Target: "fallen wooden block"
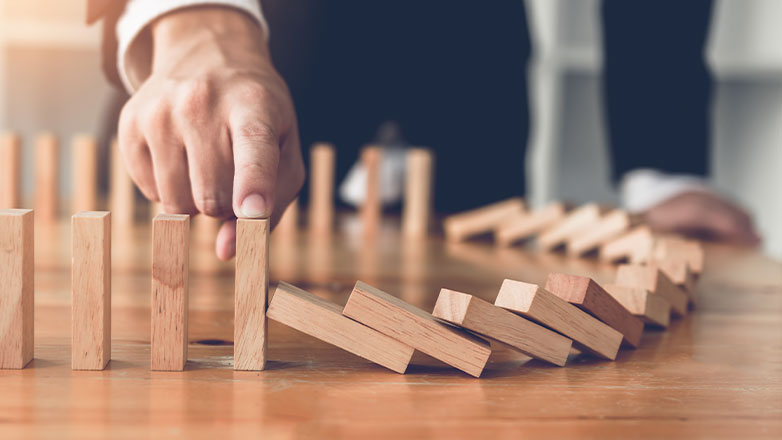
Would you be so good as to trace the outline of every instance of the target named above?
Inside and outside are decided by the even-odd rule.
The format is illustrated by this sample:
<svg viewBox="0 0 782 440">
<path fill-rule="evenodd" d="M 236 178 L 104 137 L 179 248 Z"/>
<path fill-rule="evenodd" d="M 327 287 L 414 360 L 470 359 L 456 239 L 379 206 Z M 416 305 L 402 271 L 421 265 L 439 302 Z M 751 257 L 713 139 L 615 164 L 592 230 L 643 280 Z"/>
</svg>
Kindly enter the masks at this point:
<svg viewBox="0 0 782 440">
<path fill-rule="evenodd" d="M 669 325 L 671 312 L 671 305 L 666 299 L 659 295 L 652 294 L 649 290 L 639 287 L 631 287 L 612 284 L 608 284 L 603 286 L 607 292 L 634 315 L 641 319 L 646 323 L 666 328 Z"/>
<path fill-rule="evenodd" d="M 33 211 L 24 209 L 1 209 L 0 214 L 0 369 L 22 369 L 33 359 L 34 347 L 34 228 Z"/>
<path fill-rule="evenodd" d="M 635 220 L 626 212 L 621 210 L 615 210 L 610 212 L 589 227 L 575 234 L 568 238 L 566 246 L 568 254 L 575 256 L 581 256 L 595 250 L 602 244 L 618 236 L 629 229 Z"/>
<path fill-rule="evenodd" d="M 36 139 L 35 144 L 35 217 L 36 221 L 47 223 L 52 223 L 57 219 L 59 206 L 59 196 L 58 192 L 59 184 L 59 145 L 56 137 L 52 134 L 40 134 Z"/>
<path fill-rule="evenodd" d="M 413 355 L 414 348 L 343 315 L 341 307 L 285 282 L 279 282 L 267 312 L 268 318 L 342 349 L 401 374 L 405 373 Z"/>
<path fill-rule="evenodd" d="M 688 240 L 676 237 L 662 237 L 657 240 L 654 248 L 652 260 L 656 261 L 667 260 L 683 260 L 688 263 L 692 272 L 698 275 L 702 272 L 705 258 L 705 254 L 702 245 L 696 241 Z"/>
<path fill-rule="evenodd" d="M 573 340 L 575 348 L 611 360 L 615 359 L 623 338 L 621 333 L 561 298 L 534 284 L 505 279 L 495 301 L 495 305 L 519 314 L 542 324 Z"/>
<path fill-rule="evenodd" d="M 622 261 L 628 261 L 634 263 L 647 260 L 651 254 L 654 240 L 651 230 L 647 225 L 640 225 L 625 233 L 606 242 L 600 246 L 599 257 L 603 262 L 616 263 Z"/>
<path fill-rule="evenodd" d="M 687 312 L 687 308 L 689 299 L 686 293 L 682 289 L 677 286 L 660 270 L 656 264 L 642 265 L 632 265 L 627 264 L 618 266 L 616 279 L 614 284 L 631 287 L 638 287 L 646 289 L 653 293 L 661 296 L 667 300 L 671 305 L 674 316 L 684 316 Z"/>
<path fill-rule="evenodd" d="M 335 165 L 335 149 L 333 145 L 326 143 L 317 143 L 310 149 L 310 184 L 309 216 L 308 223 L 311 232 L 318 234 L 329 233 L 333 229 L 334 213 L 334 197 Z"/>
<path fill-rule="evenodd" d="M 513 198 L 498 202 L 479 208 L 450 216 L 445 219 L 443 224 L 446 237 L 447 240 L 453 242 L 460 241 L 475 236 L 491 232 L 505 221 L 524 212 L 524 204 L 522 198 Z"/>
<path fill-rule="evenodd" d="M 623 341 L 633 347 L 639 347 L 644 323 L 633 315 L 591 278 L 560 273 L 552 273 L 548 275 L 545 287 L 546 290 L 575 305 L 599 319 L 619 332 L 623 335 Z"/>
<path fill-rule="evenodd" d="M 441 289 L 432 315 L 436 317 L 503 343 L 531 357 L 564 367 L 573 342 L 565 337 L 472 295 L 467 294 L 447 289 Z"/>
<path fill-rule="evenodd" d="M 541 209 L 519 215 L 502 223 L 495 231 L 495 239 L 500 245 L 507 246 L 529 238 L 559 221 L 565 216 L 566 208 L 564 204 L 560 202 L 554 202 Z"/>
<path fill-rule="evenodd" d="M 479 377 L 489 357 L 491 351 L 488 342 L 438 320 L 430 314 L 378 289 L 358 280 L 343 310 L 343 314 L 386 335 L 411 346 L 415 349 L 446 363 L 475 377 Z"/>
<path fill-rule="evenodd" d="M 363 232 L 364 236 L 374 236 L 379 232 L 382 215 L 382 203 L 380 186 L 381 184 L 381 179 L 380 175 L 381 171 L 383 151 L 381 146 L 368 146 L 363 148 L 361 155 L 361 160 L 367 173 L 367 179 L 366 196 L 360 210 Z"/>
<path fill-rule="evenodd" d="M 267 327 L 266 312 L 268 300 L 269 246 L 270 219 L 237 219 L 236 260 L 234 310 L 235 314 L 234 327 L 234 370 L 264 370 L 266 363 L 267 339 Z"/>
<path fill-rule="evenodd" d="M 588 227 L 599 220 L 605 210 L 605 208 L 597 204 L 591 203 L 579 207 L 569 213 L 562 219 L 541 233 L 537 239 L 538 246 L 541 250 L 548 251 L 555 249 L 564 244 L 571 236 Z"/>
<path fill-rule="evenodd" d="M 13 209 L 21 207 L 21 183 L 20 179 L 21 161 L 21 144 L 18 134 L 8 132 L 0 134 L 0 209 Z"/>
<path fill-rule="evenodd" d="M 72 370 L 103 370 L 111 359 L 111 214 L 107 212 L 81 212 L 72 216 Z"/>
<path fill-rule="evenodd" d="M 72 204 L 72 213 L 77 213 L 85 211 L 93 211 L 97 209 L 97 193 L 98 179 L 97 175 L 98 159 L 98 148 L 96 139 L 92 136 L 86 135 L 81 135 L 74 137 L 72 144 L 72 196 L 71 200 Z"/>
<path fill-rule="evenodd" d="M 687 293 L 690 304 L 695 304 L 697 297 L 696 285 L 697 283 L 697 277 L 690 269 L 689 263 L 683 260 L 665 259 L 667 260 L 659 260 L 655 262 L 659 269 L 675 284 Z"/>
<path fill-rule="evenodd" d="M 428 234 L 432 205 L 432 190 L 433 154 L 431 150 L 423 148 L 412 148 L 407 151 L 406 164 L 405 192 L 402 216 L 402 232 L 405 237 L 414 239 L 424 237 Z"/>
</svg>

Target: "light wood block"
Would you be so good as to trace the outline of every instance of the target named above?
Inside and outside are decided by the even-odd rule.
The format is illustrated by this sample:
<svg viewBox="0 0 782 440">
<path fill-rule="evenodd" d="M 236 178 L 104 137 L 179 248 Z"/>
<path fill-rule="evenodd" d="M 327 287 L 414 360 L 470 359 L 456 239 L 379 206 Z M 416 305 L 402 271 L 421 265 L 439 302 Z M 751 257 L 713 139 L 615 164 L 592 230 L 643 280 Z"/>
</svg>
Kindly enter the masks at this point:
<svg viewBox="0 0 782 440">
<path fill-rule="evenodd" d="M 126 168 L 116 138 L 111 142 L 110 197 L 110 203 L 112 215 L 112 221 L 115 227 L 115 231 L 124 231 L 133 226 L 136 207 L 135 206 L 135 191 L 134 184 Z"/>
<path fill-rule="evenodd" d="M 479 377 L 489 357 L 491 350 L 488 342 L 438 320 L 430 314 L 378 289 L 358 280 L 343 310 L 343 314 L 355 320 L 460 370 L 475 377 Z"/>
<path fill-rule="evenodd" d="M 620 235 L 631 227 L 634 221 L 627 212 L 620 210 L 615 210 L 610 212 L 589 227 L 568 238 L 566 246 L 568 254 L 574 256 L 581 256 L 598 249 L 600 245 Z"/>
<path fill-rule="evenodd" d="M 456 242 L 461 241 L 474 236 L 480 235 L 494 231 L 498 227 L 504 222 L 524 213 L 524 201 L 520 198 L 512 198 L 506 200 L 494 203 L 483 207 L 453 215 L 446 218 L 443 225 L 447 241 Z"/>
<path fill-rule="evenodd" d="M 367 173 L 367 179 L 366 196 L 362 205 L 360 213 L 361 217 L 363 232 L 365 236 L 374 236 L 379 232 L 382 213 L 382 202 L 380 190 L 381 178 L 382 147 L 374 146 L 368 146 L 363 148 L 361 155 L 361 160 Z"/>
<path fill-rule="evenodd" d="M 594 316 L 619 332 L 623 335 L 623 342 L 633 347 L 639 346 L 643 329 L 643 322 L 634 316 L 591 278 L 560 273 L 549 273 L 544 289 L 575 305 Z"/>
<path fill-rule="evenodd" d="M 431 150 L 422 148 L 412 148 L 407 151 L 406 160 L 406 173 L 404 203 L 402 215 L 402 232 L 405 237 L 414 239 L 425 237 L 428 233 L 431 216 L 432 204 L 433 162 L 433 154 Z"/>
<path fill-rule="evenodd" d="M 653 261 L 669 260 L 670 259 L 687 261 L 693 273 L 699 275 L 703 270 L 705 255 L 702 245 L 695 241 L 683 239 L 675 237 L 664 237 L 657 240 L 653 254 Z"/>
<path fill-rule="evenodd" d="M 688 296 L 681 288 L 677 286 L 662 272 L 656 264 L 642 265 L 631 265 L 627 264 L 618 266 L 616 279 L 614 284 L 631 287 L 638 287 L 646 289 L 665 298 L 671 305 L 674 316 L 684 316 L 687 312 L 687 308 L 689 300 Z"/>
<path fill-rule="evenodd" d="M 103 370 L 111 359 L 111 214 L 107 212 L 82 212 L 72 216 L 72 370 Z"/>
<path fill-rule="evenodd" d="M 508 311 L 472 295 L 442 288 L 433 311 L 433 316 L 444 320 L 505 344 L 531 357 L 560 366 L 565 366 L 573 341 L 565 337 Z"/>
<path fill-rule="evenodd" d="M 32 360 L 34 351 L 34 223 L 33 210 L 15 209 L 1 209 L 0 214 L 0 369 L 22 369 Z"/>
<path fill-rule="evenodd" d="M 234 307 L 235 318 L 234 325 L 234 370 L 264 370 L 266 362 L 267 340 L 267 329 L 266 310 L 268 302 L 269 258 L 269 240 L 270 224 L 268 219 L 237 219 L 236 254 L 236 265 Z"/>
<path fill-rule="evenodd" d="M 94 137 L 86 135 L 80 135 L 73 138 L 72 146 L 72 188 L 72 212 L 77 213 L 85 211 L 93 211 L 97 209 L 97 181 L 98 149 L 97 142 Z"/>
<path fill-rule="evenodd" d="M 588 227 L 599 220 L 606 209 L 598 204 L 591 203 L 580 206 L 569 213 L 561 220 L 545 230 L 538 236 L 537 241 L 538 246 L 541 250 L 550 251 L 563 245 L 573 235 Z"/>
<path fill-rule="evenodd" d="M 566 209 L 564 204 L 560 202 L 554 202 L 540 209 L 527 213 L 519 215 L 502 223 L 495 231 L 495 239 L 500 245 L 509 246 L 517 242 L 527 239 L 551 226 L 565 217 Z"/>
<path fill-rule="evenodd" d="M 652 251 L 654 240 L 651 230 L 647 225 L 641 225 L 634 228 L 628 232 L 606 242 L 600 246 L 599 257 L 602 261 L 613 263 L 623 261 L 627 261 L 635 263 L 648 260 Z"/>
<path fill-rule="evenodd" d="M 299 219 L 299 202 L 297 197 L 288 205 L 280 219 L 274 230 L 276 236 L 288 238 L 295 237 L 298 229 Z"/>
<path fill-rule="evenodd" d="M 578 349 L 611 360 L 615 359 L 623 338 L 622 334 L 568 302 L 537 285 L 506 279 L 503 283 L 494 304 L 542 324 L 573 340 L 574 346 Z"/>
<path fill-rule="evenodd" d="M 669 325 L 671 312 L 671 305 L 666 299 L 659 295 L 652 294 L 649 290 L 638 287 L 634 287 L 622 286 L 614 284 L 608 284 L 603 286 L 608 293 L 610 294 L 631 313 L 644 321 L 645 323 L 662 327 L 666 327 Z"/>
<path fill-rule="evenodd" d="M 36 221 L 47 223 L 53 223 L 57 218 L 58 214 L 59 196 L 58 192 L 59 174 L 59 145 L 56 137 L 52 134 L 41 134 L 36 138 L 35 145 L 35 215 Z"/>
<path fill-rule="evenodd" d="M 401 374 L 404 374 L 411 360 L 414 351 L 412 347 L 343 315 L 341 307 L 287 283 L 279 282 L 267 312 L 268 318 L 276 321 Z"/>
<path fill-rule="evenodd" d="M 675 284 L 687 293 L 691 305 L 697 301 L 697 289 L 696 291 L 697 278 L 690 268 L 689 263 L 684 260 L 679 260 L 668 259 L 664 260 L 659 260 L 655 262 L 659 269 Z"/>
<path fill-rule="evenodd" d="M 21 161 L 21 144 L 19 136 L 14 133 L 7 132 L 0 134 L 0 209 L 12 209 L 21 207 L 21 183 L 20 179 Z"/>
<path fill-rule="evenodd" d="M 188 287 L 190 219 L 188 215 L 160 214 L 153 220 L 152 287 L 151 310 L 151 369 L 161 371 L 182 371 L 187 361 L 188 337 Z"/>
<path fill-rule="evenodd" d="M 309 227 L 311 232 L 318 234 L 328 233 L 333 229 L 334 217 L 334 202 L 335 166 L 336 155 L 334 146 L 327 143 L 318 143 L 313 146 L 310 151 Z"/>
</svg>

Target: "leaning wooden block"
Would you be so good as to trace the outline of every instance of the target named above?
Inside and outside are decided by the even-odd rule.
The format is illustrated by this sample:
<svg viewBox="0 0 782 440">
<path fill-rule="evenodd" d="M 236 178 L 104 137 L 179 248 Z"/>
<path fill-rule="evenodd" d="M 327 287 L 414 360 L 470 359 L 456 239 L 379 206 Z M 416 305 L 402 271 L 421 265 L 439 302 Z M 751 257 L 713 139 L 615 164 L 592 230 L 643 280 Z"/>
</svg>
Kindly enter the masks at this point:
<svg viewBox="0 0 782 440">
<path fill-rule="evenodd" d="M 614 284 L 609 284 L 603 286 L 608 293 L 612 296 L 634 315 L 640 318 L 646 323 L 663 327 L 669 326 L 671 311 L 671 305 L 666 299 L 659 295 L 652 294 L 649 290 L 638 287 L 634 287 L 622 286 Z"/>
<path fill-rule="evenodd" d="M 682 260 L 687 261 L 692 271 L 697 275 L 701 273 L 703 269 L 705 256 L 703 248 L 701 244 L 695 241 L 674 237 L 662 237 L 657 240 L 653 253 L 653 261 L 670 260 Z"/>
<path fill-rule="evenodd" d="M 538 236 L 537 241 L 538 245 L 541 250 L 548 251 L 552 250 L 562 245 L 573 235 L 598 221 L 605 210 L 605 208 L 593 203 L 589 203 L 577 208 L 566 215 L 564 218 L 547 229 Z"/>
<path fill-rule="evenodd" d="M 72 370 L 103 370 L 111 359 L 111 216 L 109 212 L 82 212 L 72 216 Z"/>
<path fill-rule="evenodd" d="M 527 320 L 504 309 L 471 295 L 447 289 L 441 289 L 433 312 L 434 316 L 503 343 L 529 356 L 560 366 L 565 366 L 572 343 L 570 339 Z"/>
<path fill-rule="evenodd" d="M 521 214 L 502 223 L 495 231 L 495 238 L 500 245 L 508 246 L 519 241 L 524 240 L 529 238 L 560 220 L 564 217 L 566 210 L 565 204 L 559 202 L 555 202 L 541 209 L 533 211 L 527 214 Z"/>
<path fill-rule="evenodd" d="M 608 241 L 601 245 L 599 253 L 599 258 L 604 261 L 614 263 L 626 260 L 632 262 L 637 262 L 647 260 L 651 253 L 654 240 L 651 230 L 647 225 L 641 225 L 634 228 L 628 232 Z"/>
<path fill-rule="evenodd" d="M 648 265 L 620 265 L 617 270 L 616 280 L 614 284 L 632 287 L 638 287 L 643 288 L 663 297 L 671 304 L 672 310 L 675 316 L 684 316 L 687 312 L 687 308 L 689 300 L 688 296 L 681 288 L 677 286 L 660 270 L 656 264 L 650 264 Z"/>
<path fill-rule="evenodd" d="M 586 229 L 570 237 L 567 242 L 567 253 L 574 256 L 580 256 L 590 252 L 596 249 L 602 244 L 620 235 L 631 227 L 634 220 L 627 212 L 620 210 L 614 210 L 606 215 Z"/>
<path fill-rule="evenodd" d="M 487 233 L 492 231 L 507 220 L 524 213 L 524 204 L 522 199 L 518 198 L 513 198 L 498 202 L 479 208 L 450 216 L 445 219 L 443 224 L 447 241 L 461 241 L 470 237 Z"/>
<path fill-rule="evenodd" d="M 264 370 L 266 362 L 267 340 L 267 328 L 266 311 L 268 300 L 269 255 L 269 242 L 270 224 L 269 219 L 237 219 L 236 251 L 234 343 L 234 370 Z"/>
<path fill-rule="evenodd" d="M 151 312 L 151 369 L 163 371 L 182 371 L 187 361 L 188 335 L 187 317 L 188 313 L 189 227 L 190 221 L 189 215 L 158 214 L 153 221 L 152 285 Z"/>
<path fill-rule="evenodd" d="M 22 369 L 33 359 L 34 345 L 34 230 L 33 211 L 20 209 L 1 209 L 0 214 L 0 369 Z"/>
<path fill-rule="evenodd" d="M 695 303 L 697 298 L 697 293 L 696 289 L 697 279 L 696 275 L 691 270 L 689 264 L 683 260 L 665 259 L 667 260 L 659 260 L 655 262 L 659 269 L 675 284 L 687 293 L 691 304 Z"/>
<path fill-rule="evenodd" d="M 268 318 L 283 324 L 399 373 L 404 374 L 413 355 L 413 348 L 376 330 L 362 324 L 342 314 L 343 308 L 285 282 L 279 282 L 267 312 Z"/>
<path fill-rule="evenodd" d="M 343 314 L 380 332 L 467 373 L 475 377 L 479 377 L 489 357 L 491 351 L 488 342 L 438 320 L 430 314 L 378 289 L 358 280 L 343 310 Z"/>
<path fill-rule="evenodd" d="M 623 338 L 622 334 L 580 309 L 559 297 L 534 284 L 505 279 L 495 301 L 495 305 L 522 315 L 546 326 L 573 340 L 574 346 L 578 349 L 611 360 L 615 359 Z"/>
<path fill-rule="evenodd" d="M 2 133 L 0 136 L 0 209 L 6 209 L 19 208 L 21 203 L 21 183 L 20 179 L 21 159 L 21 143 L 18 135 L 14 133 Z"/>
<path fill-rule="evenodd" d="M 586 311 L 621 333 L 623 337 L 623 341 L 633 347 L 639 347 L 644 323 L 633 315 L 591 278 L 560 273 L 550 273 L 544 288 L 548 291 Z"/>
</svg>

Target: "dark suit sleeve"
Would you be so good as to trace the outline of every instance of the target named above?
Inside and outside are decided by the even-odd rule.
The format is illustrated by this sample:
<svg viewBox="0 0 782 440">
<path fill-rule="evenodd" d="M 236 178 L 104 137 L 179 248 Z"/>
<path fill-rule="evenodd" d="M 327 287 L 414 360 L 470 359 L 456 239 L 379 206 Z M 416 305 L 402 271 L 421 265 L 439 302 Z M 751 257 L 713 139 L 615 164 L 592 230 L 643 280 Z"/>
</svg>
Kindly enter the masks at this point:
<svg viewBox="0 0 782 440">
<path fill-rule="evenodd" d="M 98 21 L 103 20 L 102 24 L 101 63 L 103 71 L 109 81 L 115 86 L 124 90 L 117 69 L 117 55 L 118 45 L 116 35 L 116 25 L 118 20 L 125 8 L 126 0 L 87 0 L 87 15 L 86 20 L 88 24 L 93 24 Z"/>
<path fill-rule="evenodd" d="M 709 112 L 712 80 L 705 62 L 704 51 L 712 10 L 712 0 L 662 0 L 646 1 L 604 0 L 602 7 L 605 58 L 604 87 L 608 137 L 613 161 L 613 178 L 618 181 L 626 172 L 639 168 L 652 168 L 671 173 L 684 173 L 704 176 L 708 173 L 709 153 Z"/>
</svg>

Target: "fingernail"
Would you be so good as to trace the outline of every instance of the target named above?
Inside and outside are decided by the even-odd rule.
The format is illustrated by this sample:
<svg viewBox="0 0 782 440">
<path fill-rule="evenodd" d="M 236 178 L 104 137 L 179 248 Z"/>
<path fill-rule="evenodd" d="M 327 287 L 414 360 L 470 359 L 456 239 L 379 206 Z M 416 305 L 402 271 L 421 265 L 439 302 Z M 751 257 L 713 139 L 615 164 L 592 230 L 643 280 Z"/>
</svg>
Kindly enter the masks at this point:
<svg viewBox="0 0 782 440">
<path fill-rule="evenodd" d="M 240 217 L 247 218 L 255 218 L 268 217 L 267 206 L 264 198 L 259 194 L 249 194 L 243 201 L 240 206 Z"/>
</svg>

